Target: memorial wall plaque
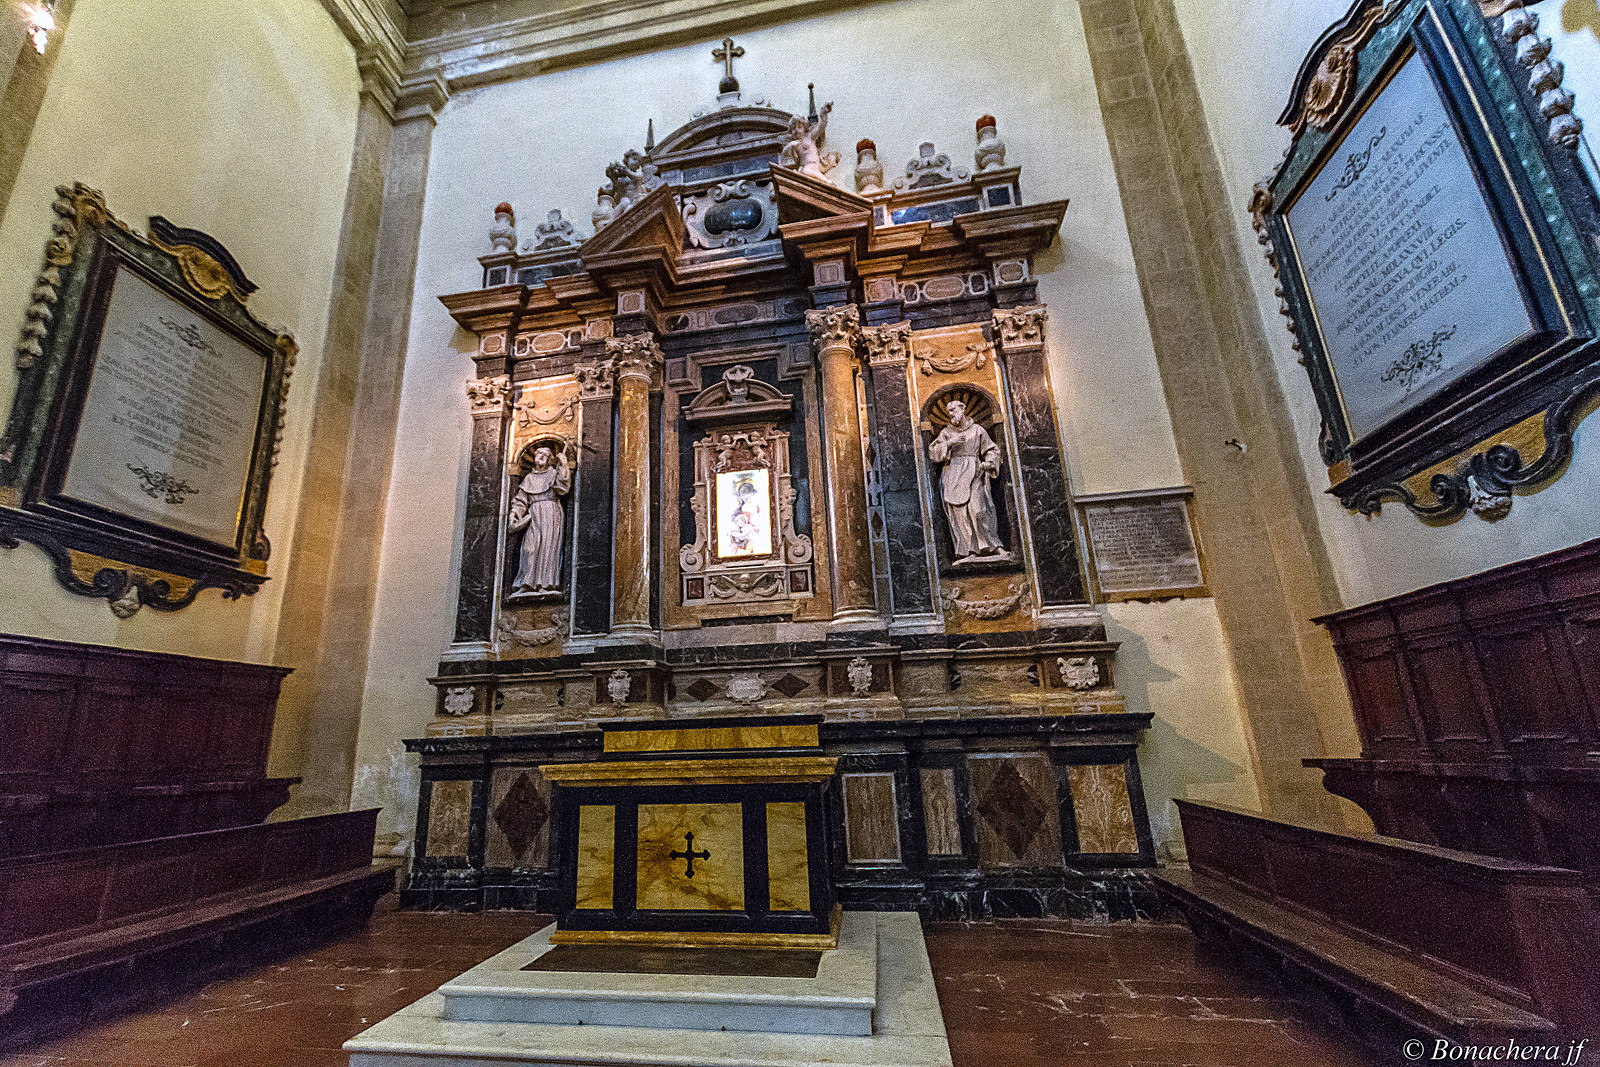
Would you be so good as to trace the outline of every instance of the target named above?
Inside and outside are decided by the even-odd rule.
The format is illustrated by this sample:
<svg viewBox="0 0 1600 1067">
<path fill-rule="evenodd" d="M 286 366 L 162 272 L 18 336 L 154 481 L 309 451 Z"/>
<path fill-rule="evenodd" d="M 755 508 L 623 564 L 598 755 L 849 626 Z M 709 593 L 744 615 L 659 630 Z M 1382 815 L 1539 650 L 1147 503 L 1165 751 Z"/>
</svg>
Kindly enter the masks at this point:
<svg viewBox="0 0 1600 1067">
<path fill-rule="evenodd" d="M 1189 489 L 1176 489 L 1134 494 L 1102 494 L 1079 498 L 1090 543 L 1093 571 L 1103 600 L 1209 595 L 1189 511 Z"/>
<path fill-rule="evenodd" d="M 1496 353 L 1529 336 L 1534 329 L 1517 280 L 1517 266 L 1504 245 L 1459 136 L 1422 59 L 1411 56 L 1332 151 L 1332 160 L 1301 191 L 1287 212 L 1288 227 L 1325 351 L 1332 367 L 1352 435 L 1358 439 L 1431 396 Z"/>
<path fill-rule="evenodd" d="M 1595 257 L 1600 230 L 1600 198 L 1575 156 L 1579 128 L 1557 66 L 1539 62 L 1550 48 L 1519 3 L 1488 20 L 1474 0 L 1356 0 L 1347 15 L 1320 38 L 1303 64 L 1281 122 L 1294 136 L 1285 160 L 1252 198 L 1251 209 L 1323 419 L 1318 444 L 1334 493 L 1345 506 L 1370 515 L 1391 499 L 1430 521 L 1448 520 L 1468 510 L 1491 520 L 1507 513 L 1515 490 L 1547 482 L 1566 468 L 1575 422 L 1600 386 L 1600 352 L 1592 328 L 1600 307 Z"/>
<path fill-rule="evenodd" d="M 152 217 L 147 237 L 110 216 L 101 194 L 81 184 L 58 189 L 55 236 L 49 243 L 17 349 L 19 378 L 0 448 L 0 546 L 31 542 L 52 557 L 57 581 L 73 592 L 107 599 L 120 617 L 146 606 L 175 611 L 212 586 L 231 599 L 251 593 L 264 581 L 270 549 L 262 524 L 295 347 L 292 338 L 269 329 L 244 307 L 253 286 L 224 247 L 205 234 Z"/>
</svg>

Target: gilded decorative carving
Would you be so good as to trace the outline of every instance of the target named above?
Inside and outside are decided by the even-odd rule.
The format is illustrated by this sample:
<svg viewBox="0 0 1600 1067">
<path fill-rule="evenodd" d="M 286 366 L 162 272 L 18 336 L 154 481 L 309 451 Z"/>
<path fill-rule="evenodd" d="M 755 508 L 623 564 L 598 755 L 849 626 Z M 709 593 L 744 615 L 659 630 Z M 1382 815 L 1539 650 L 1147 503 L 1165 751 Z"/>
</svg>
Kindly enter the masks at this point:
<svg viewBox="0 0 1600 1067">
<path fill-rule="evenodd" d="M 614 362 L 608 359 L 600 362 L 580 363 L 574 367 L 574 373 L 579 385 L 579 399 L 584 400 L 609 398 L 612 394 L 614 375 Z"/>
<path fill-rule="evenodd" d="M 1024 348 L 1042 346 L 1044 342 L 1044 325 L 1047 318 L 1047 309 L 1045 304 L 998 309 L 993 310 L 993 322 L 1003 347 L 1007 349 Z"/>
<path fill-rule="evenodd" d="M 813 345 L 819 352 L 832 349 L 848 349 L 853 352 L 861 335 L 859 308 L 854 305 L 843 305 L 839 307 L 806 311 L 806 321 Z"/>
<path fill-rule="evenodd" d="M 912 354 L 913 349 L 911 337 L 912 327 L 909 321 L 880 326 L 862 327 L 861 336 L 870 364 L 904 364 Z"/>
<path fill-rule="evenodd" d="M 947 610 L 957 610 L 975 619 L 992 620 L 1005 617 L 1017 609 L 1027 595 L 1029 583 L 1025 580 L 1010 583 L 1007 587 L 1008 592 L 1005 596 L 987 599 L 962 599 L 960 586 L 950 586 L 940 593 Z"/>
<path fill-rule="evenodd" d="M 246 300 L 248 295 L 236 287 L 228 271 L 215 259 L 200 249 L 184 245 L 168 245 L 151 235 L 150 242 L 176 258 L 186 279 L 192 287 L 212 299 L 218 299 L 231 293 L 242 305 Z"/>
<path fill-rule="evenodd" d="M 1324 54 L 1315 73 L 1305 89 L 1300 112 L 1289 128 L 1297 137 L 1308 123 L 1319 130 L 1328 128 L 1340 117 L 1350 100 L 1356 72 L 1356 56 L 1380 27 L 1393 18 L 1403 6 L 1404 0 L 1388 0 L 1365 9 L 1355 24 L 1348 27 L 1335 39 Z"/>
<path fill-rule="evenodd" d="M 628 378 L 641 378 L 648 382 L 652 380 L 655 372 L 662 362 L 662 354 L 653 337 L 646 333 L 640 333 L 606 339 L 606 351 L 619 381 Z"/>
<path fill-rule="evenodd" d="M 500 615 L 498 633 L 502 642 L 529 647 L 536 647 L 545 645 L 564 637 L 569 619 L 569 609 L 562 607 L 554 610 L 551 615 L 549 625 L 540 627 L 518 628 L 513 618 L 508 614 Z"/>
<path fill-rule="evenodd" d="M 510 379 L 508 375 L 500 375 L 496 377 L 469 379 L 465 386 L 469 401 L 472 415 L 476 417 L 503 414 L 507 400 L 510 394 Z"/>
</svg>

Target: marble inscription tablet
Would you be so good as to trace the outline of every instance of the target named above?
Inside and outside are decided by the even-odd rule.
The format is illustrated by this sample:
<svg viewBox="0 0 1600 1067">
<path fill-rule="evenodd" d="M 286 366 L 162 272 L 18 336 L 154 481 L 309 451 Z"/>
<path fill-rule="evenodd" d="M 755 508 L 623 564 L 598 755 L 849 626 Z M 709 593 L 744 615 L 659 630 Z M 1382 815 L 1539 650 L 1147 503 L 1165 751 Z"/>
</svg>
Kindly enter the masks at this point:
<svg viewBox="0 0 1600 1067">
<path fill-rule="evenodd" d="M 1190 524 L 1187 499 L 1182 496 L 1096 501 L 1083 504 L 1100 589 L 1105 596 L 1188 591 L 1204 585 L 1198 550 Z"/>
<path fill-rule="evenodd" d="M 265 357 L 127 269 L 117 270 L 70 463 L 63 481 L 64 496 L 227 546 L 236 544 L 253 451 L 266 369 Z"/>
<path fill-rule="evenodd" d="M 1458 132 L 1423 59 L 1414 54 L 1406 59 L 1300 192 L 1285 217 L 1325 351 L 1334 373 L 1352 438 L 1357 440 L 1428 398 L 1534 330 L 1516 273 Z"/>
</svg>

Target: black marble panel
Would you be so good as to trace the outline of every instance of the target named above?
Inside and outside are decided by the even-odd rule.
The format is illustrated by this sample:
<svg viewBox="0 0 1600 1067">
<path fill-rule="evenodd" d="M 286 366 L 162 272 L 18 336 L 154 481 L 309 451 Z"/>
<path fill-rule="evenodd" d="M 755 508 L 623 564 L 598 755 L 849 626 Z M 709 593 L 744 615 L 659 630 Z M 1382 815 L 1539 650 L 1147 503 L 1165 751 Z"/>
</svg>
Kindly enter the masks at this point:
<svg viewBox="0 0 1600 1067">
<path fill-rule="evenodd" d="M 1050 605 L 1081 603 L 1086 600 L 1071 503 L 1068 494 L 1052 399 L 1046 386 L 1048 379 L 1043 348 L 1006 352 L 1006 375 L 1021 466 L 1021 479 L 1033 540 L 1041 604 Z"/>
<path fill-rule="evenodd" d="M 612 459 L 614 433 L 612 417 L 613 400 L 609 398 L 583 401 L 581 435 L 577 485 L 577 545 L 572 622 L 572 634 L 605 634 L 610 628 L 612 568 L 613 487 Z"/>
<path fill-rule="evenodd" d="M 910 404 L 904 365 L 882 364 L 871 367 L 878 468 L 891 587 L 890 596 L 894 614 L 927 613 L 934 610 L 934 594 L 931 586 L 915 453 L 920 438 Z"/>
<path fill-rule="evenodd" d="M 457 613 L 454 640 L 458 642 L 487 641 L 490 636 L 490 623 L 496 589 L 495 560 L 500 509 L 501 473 L 505 462 L 503 420 L 496 417 L 474 417 L 459 581 Z"/>
</svg>

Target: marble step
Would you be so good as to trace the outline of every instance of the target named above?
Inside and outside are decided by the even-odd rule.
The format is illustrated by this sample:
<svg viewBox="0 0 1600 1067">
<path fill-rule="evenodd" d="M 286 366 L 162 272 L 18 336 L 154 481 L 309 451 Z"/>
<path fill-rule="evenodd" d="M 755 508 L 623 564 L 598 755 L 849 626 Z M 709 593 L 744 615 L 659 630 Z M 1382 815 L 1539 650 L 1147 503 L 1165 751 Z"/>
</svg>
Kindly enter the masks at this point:
<svg viewBox="0 0 1600 1067">
<path fill-rule="evenodd" d="M 875 999 L 870 1035 L 807 1034 L 630 1026 L 564 1025 L 544 1023 L 467 1021 L 445 1018 L 446 996 L 436 991 L 345 1043 L 352 1067 L 506 1067 L 507 1063 L 558 1067 L 814 1067 L 952 1067 L 948 1043 L 918 918 L 914 913 L 859 913 L 868 919 L 876 942 Z"/>
<path fill-rule="evenodd" d="M 823 953 L 815 978 L 597 973 L 529 970 L 522 968 L 550 950 L 550 926 L 440 987 L 443 1019 L 455 1022 L 511 1022 L 563 1025 L 866 1036 L 872 1034 L 872 1014 L 876 1004 L 877 914 L 853 911 L 843 917 L 838 948 Z"/>
</svg>

